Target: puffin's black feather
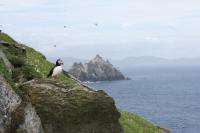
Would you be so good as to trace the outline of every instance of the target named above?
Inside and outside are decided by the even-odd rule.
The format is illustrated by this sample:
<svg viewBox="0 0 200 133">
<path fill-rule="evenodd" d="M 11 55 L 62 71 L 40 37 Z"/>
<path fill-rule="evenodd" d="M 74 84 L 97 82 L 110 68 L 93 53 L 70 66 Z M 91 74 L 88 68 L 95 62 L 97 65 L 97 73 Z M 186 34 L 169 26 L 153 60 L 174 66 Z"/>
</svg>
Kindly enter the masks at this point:
<svg viewBox="0 0 200 133">
<path fill-rule="evenodd" d="M 56 66 L 56 64 L 50 71 L 48 75 L 47 76 L 47 77 L 51 77 L 53 73 L 53 71 Z"/>
<path fill-rule="evenodd" d="M 56 65 L 52 68 L 47 76 L 47 77 L 51 77 L 55 68 L 55 67 L 60 66 L 64 63 L 61 61 L 63 60 L 59 59 L 56 61 Z"/>
</svg>

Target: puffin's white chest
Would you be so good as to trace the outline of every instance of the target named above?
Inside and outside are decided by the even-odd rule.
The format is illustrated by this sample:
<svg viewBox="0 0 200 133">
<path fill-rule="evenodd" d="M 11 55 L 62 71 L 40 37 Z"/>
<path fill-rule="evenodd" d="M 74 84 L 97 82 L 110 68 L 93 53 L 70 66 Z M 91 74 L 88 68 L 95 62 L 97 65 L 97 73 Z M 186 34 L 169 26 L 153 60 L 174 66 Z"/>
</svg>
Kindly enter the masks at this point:
<svg viewBox="0 0 200 133">
<path fill-rule="evenodd" d="M 53 71 L 52 76 L 56 76 L 62 72 L 62 66 L 58 66 L 56 67 L 55 67 Z"/>
</svg>

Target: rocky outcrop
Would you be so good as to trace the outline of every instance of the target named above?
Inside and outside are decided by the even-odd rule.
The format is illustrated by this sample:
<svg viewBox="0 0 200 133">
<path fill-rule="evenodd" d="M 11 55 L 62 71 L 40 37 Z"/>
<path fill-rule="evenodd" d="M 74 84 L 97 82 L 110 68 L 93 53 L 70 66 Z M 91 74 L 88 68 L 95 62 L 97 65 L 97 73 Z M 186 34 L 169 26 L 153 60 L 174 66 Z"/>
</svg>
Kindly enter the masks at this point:
<svg viewBox="0 0 200 133">
<path fill-rule="evenodd" d="M 79 85 L 71 89 L 67 84 L 53 80 L 45 79 L 47 80 L 35 80 L 25 83 L 21 88 L 24 93 L 23 99 L 25 99 L 33 104 L 36 111 L 41 120 L 44 130 L 44 132 L 49 133 L 118 133 L 122 132 L 121 126 L 118 121 L 120 115 L 117 111 L 113 99 L 106 94 L 105 92 L 101 91 L 95 91 L 89 88 Z"/>
<path fill-rule="evenodd" d="M 21 102 L 21 99 L 20 98 L 11 87 L 0 74 L 0 133 L 4 133 L 4 131 L 8 129 L 11 123 L 11 113 L 18 107 Z"/>
<path fill-rule="evenodd" d="M 24 123 L 18 127 L 22 130 L 20 131 L 23 131 L 27 133 L 44 133 L 44 130 L 43 130 L 41 121 L 35 110 L 35 109 L 32 105 L 31 103 L 28 103 L 24 109 Z"/>
<path fill-rule="evenodd" d="M 113 66 L 108 60 L 106 61 L 101 57 L 98 55 L 96 55 L 96 57 L 87 63 L 86 64 L 78 63 L 74 63 L 72 67 L 69 71 L 69 73 L 78 79 L 82 81 L 106 81 L 117 80 L 121 80 L 125 79 L 124 75 Z"/>
</svg>

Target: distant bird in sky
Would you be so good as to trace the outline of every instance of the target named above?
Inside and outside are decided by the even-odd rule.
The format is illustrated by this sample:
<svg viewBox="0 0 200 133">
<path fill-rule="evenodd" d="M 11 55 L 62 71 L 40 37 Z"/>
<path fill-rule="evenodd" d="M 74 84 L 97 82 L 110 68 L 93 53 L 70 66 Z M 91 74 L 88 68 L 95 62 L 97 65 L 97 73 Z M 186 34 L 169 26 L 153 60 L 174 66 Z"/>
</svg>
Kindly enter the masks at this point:
<svg viewBox="0 0 200 133">
<path fill-rule="evenodd" d="M 93 24 L 96 26 L 98 26 L 98 23 Z"/>
<path fill-rule="evenodd" d="M 67 26 L 64 26 L 64 28 L 67 28 Z"/>
<path fill-rule="evenodd" d="M 59 59 L 56 61 L 56 65 L 52 68 L 47 76 L 47 77 L 51 77 L 55 78 L 63 71 L 63 67 L 62 67 L 64 63 L 63 62 L 61 59 Z"/>
<path fill-rule="evenodd" d="M 58 45 L 53 45 L 53 47 L 56 47 Z"/>
</svg>

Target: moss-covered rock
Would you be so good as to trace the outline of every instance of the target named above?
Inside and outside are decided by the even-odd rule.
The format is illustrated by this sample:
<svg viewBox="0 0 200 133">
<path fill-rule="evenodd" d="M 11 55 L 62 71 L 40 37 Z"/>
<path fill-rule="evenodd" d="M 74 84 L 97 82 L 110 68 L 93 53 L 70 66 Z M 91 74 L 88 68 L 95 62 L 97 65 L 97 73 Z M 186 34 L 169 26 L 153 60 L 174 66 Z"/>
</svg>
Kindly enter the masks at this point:
<svg viewBox="0 0 200 133">
<path fill-rule="evenodd" d="M 118 133 L 122 132 L 122 130 L 118 120 L 119 120 L 120 116 L 115 106 L 113 99 L 106 94 L 102 91 L 95 91 L 85 87 L 81 86 L 77 86 L 72 88 L 65 83 L 47 79 L 45 80 L 34 80 L 24 84 L 21 89 L 24 91 L 23 99 L 32 103 L 41 120 L 45 132 L 62 133 Z"/>
</svg>

